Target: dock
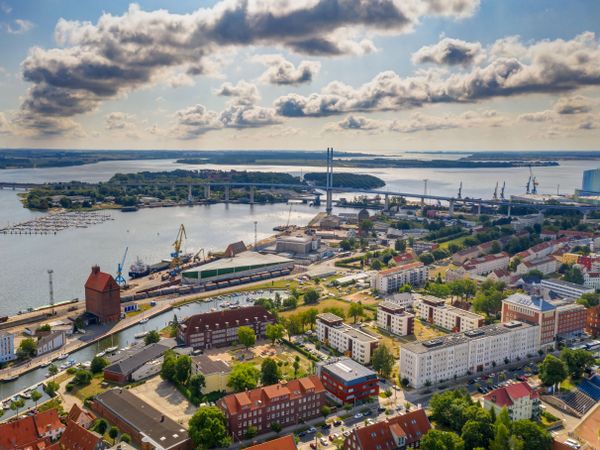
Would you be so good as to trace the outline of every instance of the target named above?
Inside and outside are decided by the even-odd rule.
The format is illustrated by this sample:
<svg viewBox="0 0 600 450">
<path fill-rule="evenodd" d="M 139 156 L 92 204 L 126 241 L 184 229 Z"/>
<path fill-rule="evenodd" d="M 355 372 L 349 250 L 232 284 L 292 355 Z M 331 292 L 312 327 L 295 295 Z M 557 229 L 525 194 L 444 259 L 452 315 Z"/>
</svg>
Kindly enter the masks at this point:
<svg viewBox="0 0 600 450">
<path fill-rule="evenodd" d="M 67 212 L 51 213 L 35 219 L 0 228 L 0 234 L 21 235 L 53 235 L 64 230 L 74 228 L 87 228 L 91 226 L 115 219 L 109 214 L 96 211 L 73 211 Z"/>
</svg>

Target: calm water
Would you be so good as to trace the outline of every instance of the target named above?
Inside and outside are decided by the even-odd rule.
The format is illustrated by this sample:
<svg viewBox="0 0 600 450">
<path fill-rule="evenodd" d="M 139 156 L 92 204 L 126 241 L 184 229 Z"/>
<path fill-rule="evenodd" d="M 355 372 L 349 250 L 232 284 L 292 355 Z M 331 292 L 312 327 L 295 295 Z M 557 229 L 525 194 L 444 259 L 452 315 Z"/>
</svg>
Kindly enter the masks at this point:
<svg viewBox="0 0 600 450">
<path fill-rule="evenodd" d="M 230 242 L 241 240 L 251 243 L 254 238 L 254 221 L 258 221 L 258 239 L 271 235 L 273 226 L 286 223 L 288 215 L 288 207 L 284 205 L 220 205 L 149 209 L 132 213 L 110 212 L 116 220 L 84 229 L 66 230 L 52 236 L 32 236 L 0 235 L 0 315 L 11 314 L 28 307 L 47 304 L 49 300 L 47 270 L 53 268 L 55 297 L 56 301 L 83 296 L 83 284 L 93 264 L 99 264 L 104 270 L 114 273 L 126 247 L 129 249 L 126 267 L 138 256 L 148 262 L 155 262 L 168 257 L 180 223 L 184 223 L 189 236 L 183 248 L 188 251 L 223 249 Z M 434 194 L 456 194 L 459 183 L 463 181 L 463 196 L 490 198 L 496 182 L 507 182 L 506 195 L 522 193 L 529 174 L 527 168 L 504 169 L 377 169 L 373 170 L 339 169 L 359 173 L 369 173 L 385 179 L 389 190 L 419 193 L 423 191 L 423 179 L 428 179 L 428 192 Z M 77 180 L 94 182 L 108 180 L 114 173 L 123 172 L 172 170 L 176 168 L 212 168 L 221 169 L 246 167 L 205 165 L 192 166 L 179 164 L 173 160 L 104 162 L 85 166 L 62 168 L 6 170 L 0 171 L 0 181 L 14 181 L 31 182 Z M 560 182 L 560 192 L 571 193 L 580 186 L 582 171 L 587 168 L 597 167 L 598 161 L 566 161 L 558 167 L 535 168 L 535 174 L 540 182 L 539 191 L 555 193 Z M 0 224 L 20 222 L 41 215 L 22 208 L 15 191 L 0 190 Z M 291 223 L 303 225 L 317 213 L 316 207 L 295 206 L 291 215 Z M 301 174 L 298 166 L 250 166 L 248 170 L 278 171 Z M 321 168 L 308 168 L 307 171 L 319 171 Z"/>
</svg>

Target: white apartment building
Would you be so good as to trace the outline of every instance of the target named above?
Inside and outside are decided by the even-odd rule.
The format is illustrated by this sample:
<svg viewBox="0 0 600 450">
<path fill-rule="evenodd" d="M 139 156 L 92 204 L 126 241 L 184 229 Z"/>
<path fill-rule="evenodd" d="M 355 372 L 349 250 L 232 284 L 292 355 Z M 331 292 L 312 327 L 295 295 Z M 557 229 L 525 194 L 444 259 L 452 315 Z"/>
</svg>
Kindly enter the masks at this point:
<svg viewBox="0 0 600 450">
<path fill-rule="evenodd" d="M 511 420 L 538 420 L 541 412 L 539 395 L 535 390 L 531 388 L 527 382 L 521 382 L 508 385 L 491 391 L 482 398 L 482 405 L 485 410 L 495 409 L 496 414 L 499 414 L 503 408 L 507 409 Z"/>
<path fill-rule="evenodd" d="M 14 360 L 16 356 L 14 352 L 14 335 L 3 331 L 0 335 L 0 363 L 2 363 Z"/>
<path fill-rule="evenodd" d="M 525 261 L 522 262 L 517 266 L 516 273 L 520 275 L 524 275 L 533 270 L 537 270 L 541 272 L 545 275 L 558 271 L 559 263 L 555 258 L 551 256 L 547 256 L 542 258 Z"/>
<path fill-rule="evenodd" d="M 555 279 L 542 279 L 540 283 L 540 287 L 557 294 L 565 298 L 573 300 L 580 298 L 584 293 L 593 293 L 595 289 L 577 284 L 561 280 Z"/>
<path fill-rule="evenodd" d="M 401 265 L 388 269 L 373 273 L 371 281 L 371 287 L 381 293 L 391 293 L 396 291 L 405 284 L 409 284 L 413 286 L 418 286 L 423 284 L 427 281 L 428 275 L 428 268 L 420 261 L 410 263 Z"/>
<path fill-rule="evenodd" d="M 584 270 L 583 272 L 584 282 L 584 286 L 587 288 L 596 289 L 600 289 L 600 272 L 589 272 Z"/>
<path fill-rule="evenodd" d="M 478 329 L 456 334 L 452 334 L 426 341 L 420 341 L 404 344 L 400 347 L 400 377 L 408 379 L 410 385 L 416 388 L 424 387 L 428 382 L 433 384 L 446 380 L 488 370 L 505 365 L 507 361 L 511 361 L 517 358 L 526 358 L 530 355 L 534 355 L 539 349 L 539 334 L 536 326 L 531 325 L 520 322 L 509 322 L 486 326 Z"/>
<path fill-rule="evenodd" d="M 442 328 L 455 332 L 462 332 L 477 329 L 483 326 L 485 321 L 484 316 L 447 304 L 443 299 L 433 296 L 428 295 L 420 297 L 415 304 L 415 310 L 419 318 Z"/>
<path fill-rule="evenodd" d="M 509 262 L 509 255 L 505 252 L 501 252 L 501 253 L 483 256 L 478 258 L 471 259 L 462 266 L 465 271 L 472 275 L 485 275 L 497 269 L 507 269 Z"/>
<path fill-rule="evenodd" d="M 414 321 L 415 315 L 406 312 L 404 307 L 392 302 L 386 301 L 379 303 L 377 310 L 377 324 L 379 328 L 392 334 L 400 336 L 412 335 L 414 332 Z"/>
<path fill-rule="evenodd" d="M 59 330 L 57 331 L 52 331 L 47 335 L 43 336 L 38 339 L 37 346 L 36 355 L 41 355 L 57 350 L 63 346 L 66 342 L 66 336 L 64 331 Z"/>
<path fill-rule="evenodd" d="M 365 332 L 358 328 L 353 327 L 344 323 L 342 318 L 332 313 L 322 313 L 317 316 L 316 325 L 316 333 L 320 342 L 333 348 L 347 356 L 362 364 L 370 364 L 372 353 L 378 347 L 379 339 Z"/>
</svg>

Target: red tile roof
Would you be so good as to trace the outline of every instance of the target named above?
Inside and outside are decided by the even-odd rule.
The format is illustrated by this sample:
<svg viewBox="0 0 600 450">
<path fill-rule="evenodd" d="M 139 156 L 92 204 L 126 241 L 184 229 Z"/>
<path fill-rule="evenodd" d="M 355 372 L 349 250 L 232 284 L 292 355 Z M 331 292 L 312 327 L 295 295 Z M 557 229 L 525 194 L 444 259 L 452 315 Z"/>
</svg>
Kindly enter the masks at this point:
<svg viewBox="0 0 600 450">
<path fill-rule="evenodd" d="M 203 332 L 206 330 L 212 330 L 254 324 L 257 318 L 260 321 L 274 321 L 274 316 L 262 306 L 250 306 L 231 310 L 219 311 L 197 314 L 187 318 L 181 322 L 180 328 L 186 336 L 196 333 L 196 327 L 198 327 L 198 332 Z"/>
<path fill-rule="evenodd" d="M 77 404 L 73 404 L 73 406 L 69 412 L 67 419 L 67 423 L 70 419 L 85 428 L 89 428 L 90 424 L 94 421 L 94 416 L 90 412 L 82 410 Z"/>
<path fill-rule="evenodd" d="M 424 266 L 423 262 L 417 261 L 409 263 L 405 264 L 390 268 L 390 269 L 383 270 L 378 273 L 381 275 L 387 275 L 413 269 Z"/>
<path fill-rule="evenodd" d="M 60 420 L 58 413 L 56 409 L 49 409 L 39 413 L 34 416 L 34 420 L 37 428 L 37 432 L 39 436 L 43 436 L 45 433 L 66 427 Z"/>
<path fill-rule="evenodd" d="M 353 431 L 362 450 L 392 450 L 398 447 L 394 438 L 403 437 L 405 440 L 405 445 L 410 446 L 420 441 L 425 434 L 431 429 L 431 425 L 423 409 L 419 409 L 403 415 L 396 416 L 374 424 L 358 428 Z M 351 435 L 347 439 L 352 439 Z M 345 448 L 349 447 L 345 444 Z"/>
<path fill-rule="evenodd" d="M 528 397 L 532 399 L 539 397 L 539 394 L 531 388 L 527 382 L 521 382 L 508 385 L 508 386 L 493 390 L 484 396 L 484 398 L 500 407 L 508 407 L 513 405 L 514 400 L 525 397 Z"/>
<path fill-rule="evenodd" d="M 66 429 L 60 439 L 60 445 L 63 450 L 94 450 L 102 439 L 100 435 L 84 428 L 73 421 L 69 421 Z"/>
<path fill-rule="evenodd" d="M 94 266 L 85 284 L 85 289 L 90 289 L 95 291 L 102 292 L 110 291 L 116 289 L 120 289 L 118 285 L 110 274 L 101 272 L 99 266 Z"/>
<path fill-rule="evenodd" d="M 45 439 L 40 439 L 38 435 L 36 425 L 32 416 L 28 416 L 17 420 L 2 424 L 0 424 L 0 449 L 11 449 L 33 445 L 39 446 L 40 442 L 46 443 Z"/>
<path fill-rule="evenodd" d="M 251 446 L 246 448 L 246 450 L 297 450 L 296 444 L 292 435 L 287 435 L 263 443 Z"/>
<path fill-rule="evenodd" d="M 314 393 L 320 393 L 326 391 L 319 377 L 312 375 L 311 376 L 286 382 L 282 382 L 264 387 L 225 396 L 220 402 L 228 411 L 230 415 L 234 415 L 238 413 L 242 406 L 246 406 L 250 405 L 250 409 L 258 409 L 262 408 L 274 398 L 285 396 L 287 398 L 292 399 L 304 396 L 307 390 L 314 389 Z"/>
</svg>

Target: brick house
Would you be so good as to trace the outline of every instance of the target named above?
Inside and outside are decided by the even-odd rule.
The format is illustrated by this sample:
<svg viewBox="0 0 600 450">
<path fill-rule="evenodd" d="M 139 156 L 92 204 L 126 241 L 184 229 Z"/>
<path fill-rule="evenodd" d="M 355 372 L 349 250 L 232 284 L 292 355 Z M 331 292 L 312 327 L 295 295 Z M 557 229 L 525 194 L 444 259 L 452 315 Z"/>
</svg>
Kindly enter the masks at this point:
<svg viewBox="0 0 600 450">
<path fill-rule="evenodd" d="M 100 271 L 100 266 L 94 265 L 85 285 L 85 296 L 86 312 L 90 313 L 96 317 L 100 323 L 119 321 L 121 311 L 120 292 L 120 288 L 111 275 Z"/>
</svg>

